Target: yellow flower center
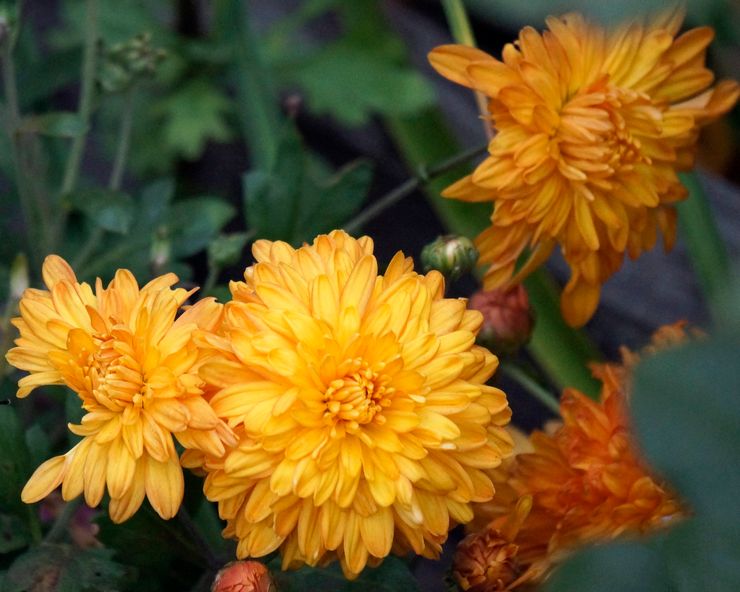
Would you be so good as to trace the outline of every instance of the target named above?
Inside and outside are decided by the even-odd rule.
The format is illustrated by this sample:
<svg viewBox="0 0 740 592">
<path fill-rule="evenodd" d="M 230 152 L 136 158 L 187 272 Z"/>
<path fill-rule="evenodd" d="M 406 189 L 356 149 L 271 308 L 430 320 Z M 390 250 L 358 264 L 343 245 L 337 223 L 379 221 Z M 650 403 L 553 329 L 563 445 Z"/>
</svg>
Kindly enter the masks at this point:
<svg viewBox="0 0 740 592">
<path fill-rule="evenodd" d="M 132 406 L 137 410 L 142 409 L 145 405 L 146 400 L 151 398 L 151 391 L 146 386 L 138 363 L 130 356 L 120 353 L 114 338 L 107 335 L 97 335 L 93 337 L 98 344 L 97 350 L 89 354 L 86 375 L 89 376 L 90 386 L 89 391 L 97 402 L 114 411 L 120 411 L 122 407 Z"/>
<path fill-rule="evenodd" d="M 383 408 L 391 405 L 391 398 L 396 389 L 388 385 L 390 377 L 375 371 L 365 362 L 361 360 L 354 360 L 349 363 L 350 368 L 344 376 L 333 380 L 329 385 L 324 395 L 324 400 L 326 407 L 324 414 L 324 420 L 327 425 L 335 425 L 339 422 L 343 423 L 346 430 L 351 433 L 356 432 L 360 425 L 367 424 L 373 421 L 380 424 L 384 423 L 385 419 L 380 413 Z"/>
</svg>

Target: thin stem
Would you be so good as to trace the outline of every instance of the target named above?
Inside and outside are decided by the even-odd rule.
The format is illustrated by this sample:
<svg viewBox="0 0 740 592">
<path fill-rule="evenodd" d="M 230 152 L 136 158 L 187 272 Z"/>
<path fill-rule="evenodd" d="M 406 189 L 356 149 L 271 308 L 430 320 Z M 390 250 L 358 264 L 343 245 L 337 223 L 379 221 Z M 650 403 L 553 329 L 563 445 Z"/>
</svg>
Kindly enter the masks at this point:
<svg viewBox="0 0 740 592">
<path fill-rule="evenodd" d="M 689 191 L 689 198 L 677 204 L 678 217 L 682 235 L 684 239 L 694 268 L 698 276 L 699 282 L 710 305 L 716 303 L 716 299 L 724 292 L 729 284 L 730 272 L 730 262 L 726 247 L 719 232 L 709 203 L 699 179 L 695 173 L 680 174 L 681 181 Z"/>
<path fill-rule="evenodd" d="M 369 221 L 373 219 L 385 210 L 413 192 L 421 186 L 435 177 L 445 173 L 459 165 L 485 152 L 488 145 L 483 145 L 462 152 L 433 166 L 428 167 L 420 166 L 416 175 L 403 183 L 361 212 L 344 226 L 345 230 L 350 233 L 356 231 Z"/>
<path fill-rule="evenodd" d="M 134 89 L 130 89 L 125 96 L 121 117 L 117 147 L 108 187 L 112 192 L 120 189 L 130 147 L 131 135 L 133 124 Z M 83 269 L 87 262 L 97 249 L 105 234 L 104 228 L 97 226 L 93 230 L 85 243 L 81 248 L 73 262 L 73 267 Z"/>
<path fill-rule="evenodd" d="M 442 0 L 443 6 L 448 24 L 453 37 L 460 44 L 472 47 L 476 47 L 476 43 L 470 22 L 464 5 L 462 0 Z M 477 106 L 483 122 L 484 130 L 488 139 L 491 140 L 494 135 L 490 120 L 490 116 L 488 112 L 488 101 L 485 95 L 479 91 L 475 91 L 475 95 Z"/>
<path fill-rule="evenodd" d="M 44 539 L 44 542 L 50 543 L 59 541 L 63 539 L 64 535 L 67 531 L 68 524 L 73 517 L 77 509 L 81 502 L 82 497 L 77 497 L 64 505 L 60 513 L 57 517 L 51 528 Z"/>
<path fill-rule="evenodd" d="M 108 186 L 111 190 L 116 191 L 120 189 L 130 148 L 130 144 L 133 120 L 134 104 L 134 87 L 125 94 L 119 131 L 118 143 L 113 166 Z"/>
<path fill-rule="evenodd" d="M 530 394 L 558 416 L 560 415 L 560 408 L 557 397 L 549 390 L 544 387 L 519 367 L 511 363 L 502 363 L 500 367 L 502 372 L 520 385 Z"/>
<path fill-rule="evenodd" d="M 202 294 L 206 295 L 210 294 L 218 279 L 221 269 L 217 264 L 211 263 L 209 266 L 209 270 L 206 279 L 202 288 Z"/>
<path fill-rule="evenodd" d="M 83 55 L 82 74 L 78 112 L 79 117 L 85 126 L 89 129 L 94 97 L 98 33 L 98 0 L 86 0 L 85 46 Z M 83 154 L 86 144 L 87 132 L 76 137 L 73 141 L 66 165 L 60 195 L 65 196 L 76 188 Z M 61 234 L 67 217 L 61 214 L 55 235 L 55 241 Z"/>
<path fill-rule="evenodd" d="M 201 533 L 184 505 L 181 505 L 176 517 L 188 536 L 190 541 L 206 562 L 209 569 L 214 570 L 218 570 L 224 563 L 213 550 Z"/>
<path fill-rule="evenodd" d="M 24 142 L 20 135 L 19 128 L 21 120 L 14 62 L 12 55 L 12 47 L 9 39 L 5 39 L 0 42 L 2 46 L 1 54 L 3 83 L 7 113 L 5 118 L 7 134 L 10 138 L 12 159 L 15 165 L 15 178 L 22 212 L 28 234 L 28 246 L 34 262 L 39 264 L 41 244 L 37 214 L 46 209 L 37 207 L 31 180 L 33 176 L 27 169 L 27 161 L 24 148 Z"/>
</svg>

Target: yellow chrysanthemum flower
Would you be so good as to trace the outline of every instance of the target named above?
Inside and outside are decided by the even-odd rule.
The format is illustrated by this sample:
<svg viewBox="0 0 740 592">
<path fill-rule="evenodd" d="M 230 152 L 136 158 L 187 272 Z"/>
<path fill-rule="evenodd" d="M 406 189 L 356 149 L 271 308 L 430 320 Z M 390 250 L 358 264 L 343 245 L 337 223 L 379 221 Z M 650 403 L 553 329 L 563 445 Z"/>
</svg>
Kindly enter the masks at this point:
<svg viewBox="0 0 740 592">
<path fill-rule="evenodd" d="M 62 495 L 66 501 L 84 493 L 87 505 L 98 506 L 107 487 L 110 497 L 109 514 L 116 523 L 126 520 L 139 508 L 145 496 L 163 519 L 176 515 L 183 496 L 183 475 L 172 437 L 173 433 L 183 446 L 203 449 L 214 455 L 224 454 L 224 440 L 234 443 L 228 427 L 219 420 L 203 396 L 203 381 L 198 377 L 199 351 L 191 340 L 195 329 L 211 329 L 219 320 L 222 307 L 210 299 L 202 300 L 175 318 L 190 293 L 183 289 L 169 289 L 178 279 L 173 273 L 158 277 L 140 289 L 130 271 L 120 269 L 106 289 L 98 278 L 94 291 L 88 283 L 78 283 L 74 272 L 62 258 L 52 255 L 43 262 L 43 278 L 48 290 L 27 289 L 20 303 L 21 317 L 12 320 L 21 333 L 14 348 L 7 353 L 7 361 L 14 366 L 31 373 L 19 381 L 18 397 L 24 397 L 39 385 L 66 385 L 76 392 L 86 413 L 80 425 L 69 424 L 70 431 L 84 438 L 67 453 L 44 462 L 35 472 L 21 493 L 26 504 L 39 501 L 62 483 Z"/>
<path fill-rule="evenodd" d="M 583 325 L 592 315 L 599 301 L 601 284 L 620 268 L 625 251 L 633 258 L 654 246 L 658 228 L 662 231 L 667 249 L 673 245 L 676 224 L 673 204 L 687 195 L 675 172 L 692 168 L 699 128 L 732 108 L 738 98 L 738 84 L 727 80 L 710 89 L 714 74 L 704 66 L 706 50 L 714 35 L 709 27 L 696 28 L 675 39 L 684 15 L 678 10 L 653 19 L 647 26 L 634 21 L 610 33 L 575 14 L 546 19 L 549 30 L 541 34 L 530 27 L 523 28 L 516 43 L 504 46 L 502 62 L 477 49 L 456 45 L 438 47 L 430 53 L 430 62 L 444 77 L 488 95 L 490 116 L 497 133 L 489 145 L 489 155 L 472 174 L 447 188 L 445 196 L 463 200 L 495 202 L 491 226 L 476 239 L 483 263 L 490 264 L 484 280 L 486 290 L 518 282 L 547 258 L 557 243 L 572 271 L 561 302 L 564 317 L 572 325 Z M 529 260 L 514 277 L 515 266 L 522 252 L 532 249 Z"/>
<path fill-rule="evenodd" d="M 218 502 L 221 517 L 228 521 L 225 535 L 238 538 L 238 557 L 261 556 L 281 548 L 284 568 L 305 563 L 314 565 L 338 558 L 347 577 L 356 577 L 368 563 L 376 564 L 393 550 L 436 557 L 452 523 L 465 523 L 473 517 L 469 502 L 491 498 L 494 490 L 483 469 L 497 466 L 512 446 L 504 427 L 511 415 L 504 392 L 485 384 L 497 366 L 497 357 L 473 343 L 482 320 L 480 312 L 467 310 L 465 299 L 444 299 L 444 280 L 436 270 L 422 277 L 413 271 L 413 261 L 398 252 L 383 275 L 378 275 L 371 238 L 356 239 L 336 230 L 297 250 L 283 242 L 257 241 L 252 249 L 257 263 L 245 270 L 245 282 L 231 282 L 233 301 L 227 304 L 219 334 L 202 333 L 203 347 L 212 347 L 211 357 L 201 368 L 201 376 L 217 389 L 210 403 L 241 440 L 223 456 L 187 450 L 182 464 L 207 472 L 204 489 L 208 499 Z"/>
</svg>

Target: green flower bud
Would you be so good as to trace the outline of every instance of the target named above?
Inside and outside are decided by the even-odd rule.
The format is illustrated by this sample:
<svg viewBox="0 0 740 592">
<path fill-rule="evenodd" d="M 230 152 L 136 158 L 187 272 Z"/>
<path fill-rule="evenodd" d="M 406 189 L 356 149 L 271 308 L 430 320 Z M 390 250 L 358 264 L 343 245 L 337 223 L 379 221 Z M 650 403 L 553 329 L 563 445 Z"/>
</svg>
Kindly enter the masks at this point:
<svg viewBox="0 0 740 592">
<path fill-rule="evenodd" d="M 421 254 L 422 265 L 425 272 L 435 269 L 443 274 L 448 280 L 453 281 L 472 270 L 476 265 L 479 254 L 471 240 L 463 236 L 447 235 L 439 237 L 433 242 L 425 246 Z"/>
<path fill-rule="evenodd" d="M 103 91 L 111 94 L 123 92 L 142 80 L 151 78 L 155 75 L 158 64 L 166 57 L 166 51 L 162 49 L 151 47 L 151 34 L 143 33 L 125 42 L 102 49 L 101 62 L 98 74 L 98 81 Z"/>
</svg>

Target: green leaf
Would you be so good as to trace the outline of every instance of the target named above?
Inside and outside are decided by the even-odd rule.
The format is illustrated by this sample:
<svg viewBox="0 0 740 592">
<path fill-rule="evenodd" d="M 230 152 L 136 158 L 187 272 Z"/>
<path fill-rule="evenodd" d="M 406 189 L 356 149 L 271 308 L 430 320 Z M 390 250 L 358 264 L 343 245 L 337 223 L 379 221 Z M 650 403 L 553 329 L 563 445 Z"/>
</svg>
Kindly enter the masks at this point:
<svg viewBox="0 0 740 592">
<path fill-rule="evenodd" d="M 727 520 L 729 510 L 740 524 L 740 513 L 737 508 L 737 493 L 740 489 L 740 471 L 734 469 L 740 456 L 740 399 L 737 395 L 740 382 L 740 365 L 737 360 L 740 349 L 740 335 L 730 333 L 661 353 L 640 364 L 635 372 L 632 405 L 633 420 L 641 446 L 654 468 L 666 478 L 691 504 L 697 515 L 706 516 L 720 525 Z"/>
<path fill-rule="evenodd" d="M 268 564 L 278 588 L 282 592 L 302 592 L 306 590 L 330 590 L 334 592 L 363 592 L 369 590 L 380 592 L 411 592 L 419 590 L 418 584 L 408 567 L 402 560 L 396 557 L 390 556 L 385 559 L 381 565 L 375 568 L 367 567 L 356 580 L 350 580 L 346 579 L 337 563 L 333 563 L 328 567 L 316 568 L 305 566 L 295 571 L 280 572 L 280 559 L 276 558 Z"/>
<path fill-rule="evenodd" d="M 305 91 L 309 108 L 318 114 L 336 117 L 342 123 L 355 126 L 365 124 L 373 114 L 402 115 L 414 113 L 430 105 L 433 101 L 433 92 L 429 84 L 417 71 L 398 63 L 394 56 L 379 52 L 374 47 L 371 52 L 363 39 L 348 38 L 336 42 L 321 50 L 290 72 L 289 78 Z"/>
<path fill-rule="evenodd" d="M 40 115 L 31 116 L 24 119 L 20 124 L 19 131 L 23 133 L 34 133 L 54 137 L 73 138 L 84 135 L 88 131 L 88 127 L 78 114 L 73 112 L 53 112 Z"/>
<path fill-rule="evenodd" d="M 207 141 L 225 141 L 231 138 L 231 133 L 225 118 L 232 108 L 231 102 L 224 93 L 205 79 L 195 79 L 188 82 L 157 105 L 155 109 L 163 118 L 163 138 L 169 148 L 188 159 L 195 159 L 201 154 Z"/>
<path fill-rule="evenodd" d="M 220 198 L 203 196 L 179 201 L 172 206 L 168 215 L 167 232 L 171 241 L 172 257 L 179 258 L 190 256 L 205 248 L 218 234 L 225 225 L 232 219 L 236 212 L 233 207 Z"/>
<path fill-rule="evenodd" d="M 97 226 L 103 229 L 114 233 L 127 234 L 130 228 L 135 215 L 135 201 L 126 193 L 99 188 L 77 191 L 69 196 L 70 202 L 73 208 L 82 212 Z"/>
<path fill-rule="evenodd" d="M 284 240 L 296 244 L 312 239 L 315 235 L 341 226 L 361 204 L 367 193 L 372 176 L 371 166 L 366 161 L 358 161 L 349 165 L 332 175 L 328 174 L 325 166 L 306 151 L 298 134 L 292 124 L 287 124 L 283 131 L 275 161 L 269 170 L 255 170 L 245 174 L 243 183 L 247 225 L 263 238 Z"/>
<path fill-rule="evenodd" d="M 18 511 L 23 510 L 23 505 L 20 499 L 20 492 L 30 473 L 30 460 L 21 424 L 12 405 L 0 405 L 0 509 Z"/>
<path fill-rule="evenodd" d="M 89 549 L 83 550 L 64 545 L 53 545 L 45 544 L 31 550 L 17 558 L 7 572 L 3 592 L 28 592 L 32 591 L 57 592 L 121 592 L 130 576 L 129 570 L 111 560 L 112 552 L 106 549 Z"/>
<path fill-rule="evenodd" d="M 545 588 L 546 592 L 671 592 L 677 590 L 669 584 L 661 556 L 653 549 L 638 543 L 618 543 L 612 545 L 596 547 L 581 552 L 568 561 L 551 576 Z"/>
<path fill-rule="evenodd" d="M 208 245 L 208 256 L 210 264 L 220 267 L 233 265 L 240 261 L 244 254 L 244 249 L 250 235 L 246 233 L 234 233 L 229 235 L 224 234 L 217 237 Z"/>
</svg>

